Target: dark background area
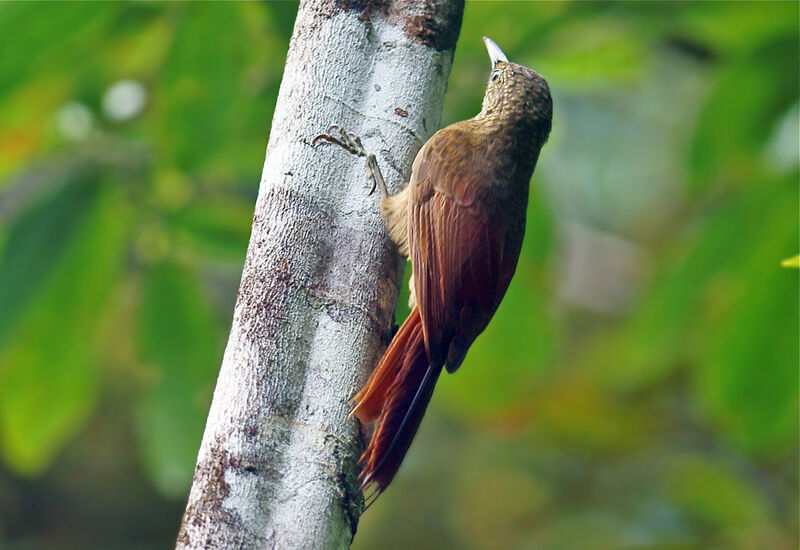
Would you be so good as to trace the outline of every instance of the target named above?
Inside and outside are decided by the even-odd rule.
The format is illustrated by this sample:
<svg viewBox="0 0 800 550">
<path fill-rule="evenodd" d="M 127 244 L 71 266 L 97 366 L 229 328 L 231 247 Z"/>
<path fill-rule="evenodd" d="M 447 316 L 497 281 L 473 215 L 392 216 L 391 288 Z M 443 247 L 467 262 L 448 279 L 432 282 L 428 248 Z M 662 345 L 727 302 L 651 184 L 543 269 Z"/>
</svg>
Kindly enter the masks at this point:
<svg viewBox="0 0 800 550">
<path fill-rule="evenodd" d="M 554 99 L 554 128 L 532 182 L 528 229 L 519 268 L 496 318 L 455 375 L 442 378 L 417 439 L 393 485 L 363 517 L 354 546 L 359 549 L 792 549 L 798 547 L 798 272 L 779 263 L 798 252 L 798 4 L 794 2 L 468 2 L 446 98 L 443 125 L 477 114 L 490 67 L 480 36 L 492 36 L 512 60 L 532 67 L 549 79 Z M 0 5 L 0 453 L 0 548 L 170 548 L 174 543 L 227 334 L 247 243 L 268 132 L 297 5 L 293 2 L 231 3 L 6 3 Z"/>
</svg>

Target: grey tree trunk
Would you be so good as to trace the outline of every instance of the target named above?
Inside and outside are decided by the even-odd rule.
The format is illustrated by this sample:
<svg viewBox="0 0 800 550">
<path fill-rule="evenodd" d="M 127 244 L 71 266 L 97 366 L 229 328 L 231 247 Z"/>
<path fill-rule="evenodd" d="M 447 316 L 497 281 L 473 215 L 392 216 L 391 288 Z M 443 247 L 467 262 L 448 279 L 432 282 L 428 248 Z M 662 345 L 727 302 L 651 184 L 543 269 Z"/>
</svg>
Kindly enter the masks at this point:
<svg viewBox="0 0 800 550">
<path fill-rule="evenodd" d="M 463 9 L 463 0 L 310 0 L 300 3 L 270 135 L 248 251 L 230 333 L 199 454 L 194 479 L 177 542 L 179 549 L 258 548 L 334 549 L 350 546 L 364 502 L 357 490 L 356 461 L 365 443 L 357 420 L 348 418 L 350 396 L 363 384 L 389 339 L 402 264 L 379 216 L 379 194 L 369 196 L 363 161 L 330 144 L 311 148 L 311 140 L 334 122 L 360 135 L 366 149 L 376 154 L 390 189 L 398 189 L 408 177 L 414 154 L 437 128 Z"/>
</svg>

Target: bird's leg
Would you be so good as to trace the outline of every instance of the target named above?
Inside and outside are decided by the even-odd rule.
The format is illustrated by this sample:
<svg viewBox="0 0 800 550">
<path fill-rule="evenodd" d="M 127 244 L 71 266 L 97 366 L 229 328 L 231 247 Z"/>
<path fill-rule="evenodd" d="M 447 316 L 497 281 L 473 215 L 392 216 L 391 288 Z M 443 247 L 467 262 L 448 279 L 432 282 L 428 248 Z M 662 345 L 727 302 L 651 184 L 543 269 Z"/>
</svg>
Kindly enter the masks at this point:
<svg viewBox="0 0 800 550">
<path fill-rule="evenodd" d="M 383 197 L 389 196 L 389 193 L 376 158 L 375 154 L 368 154 L 365 165 L 367 173 L 367 179 L 373 181 L 373 184 L 369 193 L 370 196 L 375 190 L 377 185 L 380 189 Z"/>
<path fill-rule="evenodd" d="M 312 147 L 322 140 L 338 145 L 351 153 L 361 157 L 366 157 L 366 175 L 368 180 L 372 180 L 373 184 L 369 192 L 370 196 L 379 186 L 383 196 L 381 202 L 381 213 L 384 219 L 392 241 L 398 248 L 401 254 L 407 257 L 409 253 L 408 236 L 408 198 L 410 186 L 407 186 L 396 194 L 389 194 L 386 184 L 375 156 L 366 152 L 359 138 L 355 134 L 347 132 L 338 125 L 333 125 L 328 129 L 328 133 L 316 136 L 312 142 Z"/>
<path fill-rule="evenodd" d="M 379 186 L 383 196 L 389 196 L 388 189 L 386 185 L 375 155 L 367 153 L 362 144 L 359 137 L 351 132 L 346 132 L 340 125 L 333 125 L 328 128 L 327 133 L 318 135 L 312 140 L 312 147 L 315 147 L 317 143 L 321 140 L 338 145 L 351 153 L 359 157 L 366 157 L 365 167 L 367 179 L 373 182 L 369 195 L 371 195 L 375 190 Z"/>
</svg>

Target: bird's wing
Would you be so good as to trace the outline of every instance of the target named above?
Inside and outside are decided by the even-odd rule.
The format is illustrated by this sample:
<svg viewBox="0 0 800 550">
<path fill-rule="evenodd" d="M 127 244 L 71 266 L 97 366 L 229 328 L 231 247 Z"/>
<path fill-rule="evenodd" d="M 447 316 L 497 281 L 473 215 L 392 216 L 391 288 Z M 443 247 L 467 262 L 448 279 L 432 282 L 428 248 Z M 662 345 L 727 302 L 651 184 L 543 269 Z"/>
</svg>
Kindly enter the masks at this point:
<svg viewBox="0 0 800 550">
<path fill-rule="evenodd" d="M 518 212 L 501 212 L 504 205 L 494 198 L 484 180 L 487 176 L 480 150 L 464 133 L 456 131 L 441 131 L 428 141 L 415 160 L 409 214 L 409 239 L 416 294 L 423 322 L 424 337 L 429 360 L 434 367 L 445 365 L 450 373 L 457 369 L 475 338 L 484 330 L 504 295 L 516 266 L 524 228 L 524 216 L 515 216 Z"/>
</svg>

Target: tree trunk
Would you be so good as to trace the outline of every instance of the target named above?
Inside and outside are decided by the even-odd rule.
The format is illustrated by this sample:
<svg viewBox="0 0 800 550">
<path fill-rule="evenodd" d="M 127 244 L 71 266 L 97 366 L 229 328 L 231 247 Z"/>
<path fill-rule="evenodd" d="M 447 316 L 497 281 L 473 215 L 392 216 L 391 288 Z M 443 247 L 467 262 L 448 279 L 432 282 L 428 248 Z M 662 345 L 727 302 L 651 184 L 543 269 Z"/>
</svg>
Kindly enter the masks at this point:
<svg viewBox="0 0 800 550">
<path fill-rule="evenodd" d="M 357 459 L 365 443 L 357 419 L 348 419 L 349 399 L 365 381 L 389 339 L 402 264 L 379 216 L 379 194 L 369 196 L 363 161 L 332 145 L 311 147 L 311 139 L 334 123 L 360 135 L 367 151 L 376 154 L 390 189 L 396 190 L 407 180 L 414 154 L 437 128 L 463 9 L 463 0 L 311 0 L 300 3 L 272 126 L 242 279 L 230 333 L 198 458 L 194 479 L 176 548 L 348 548 L 364 503 L 357 489 Z"/>
</svg>

